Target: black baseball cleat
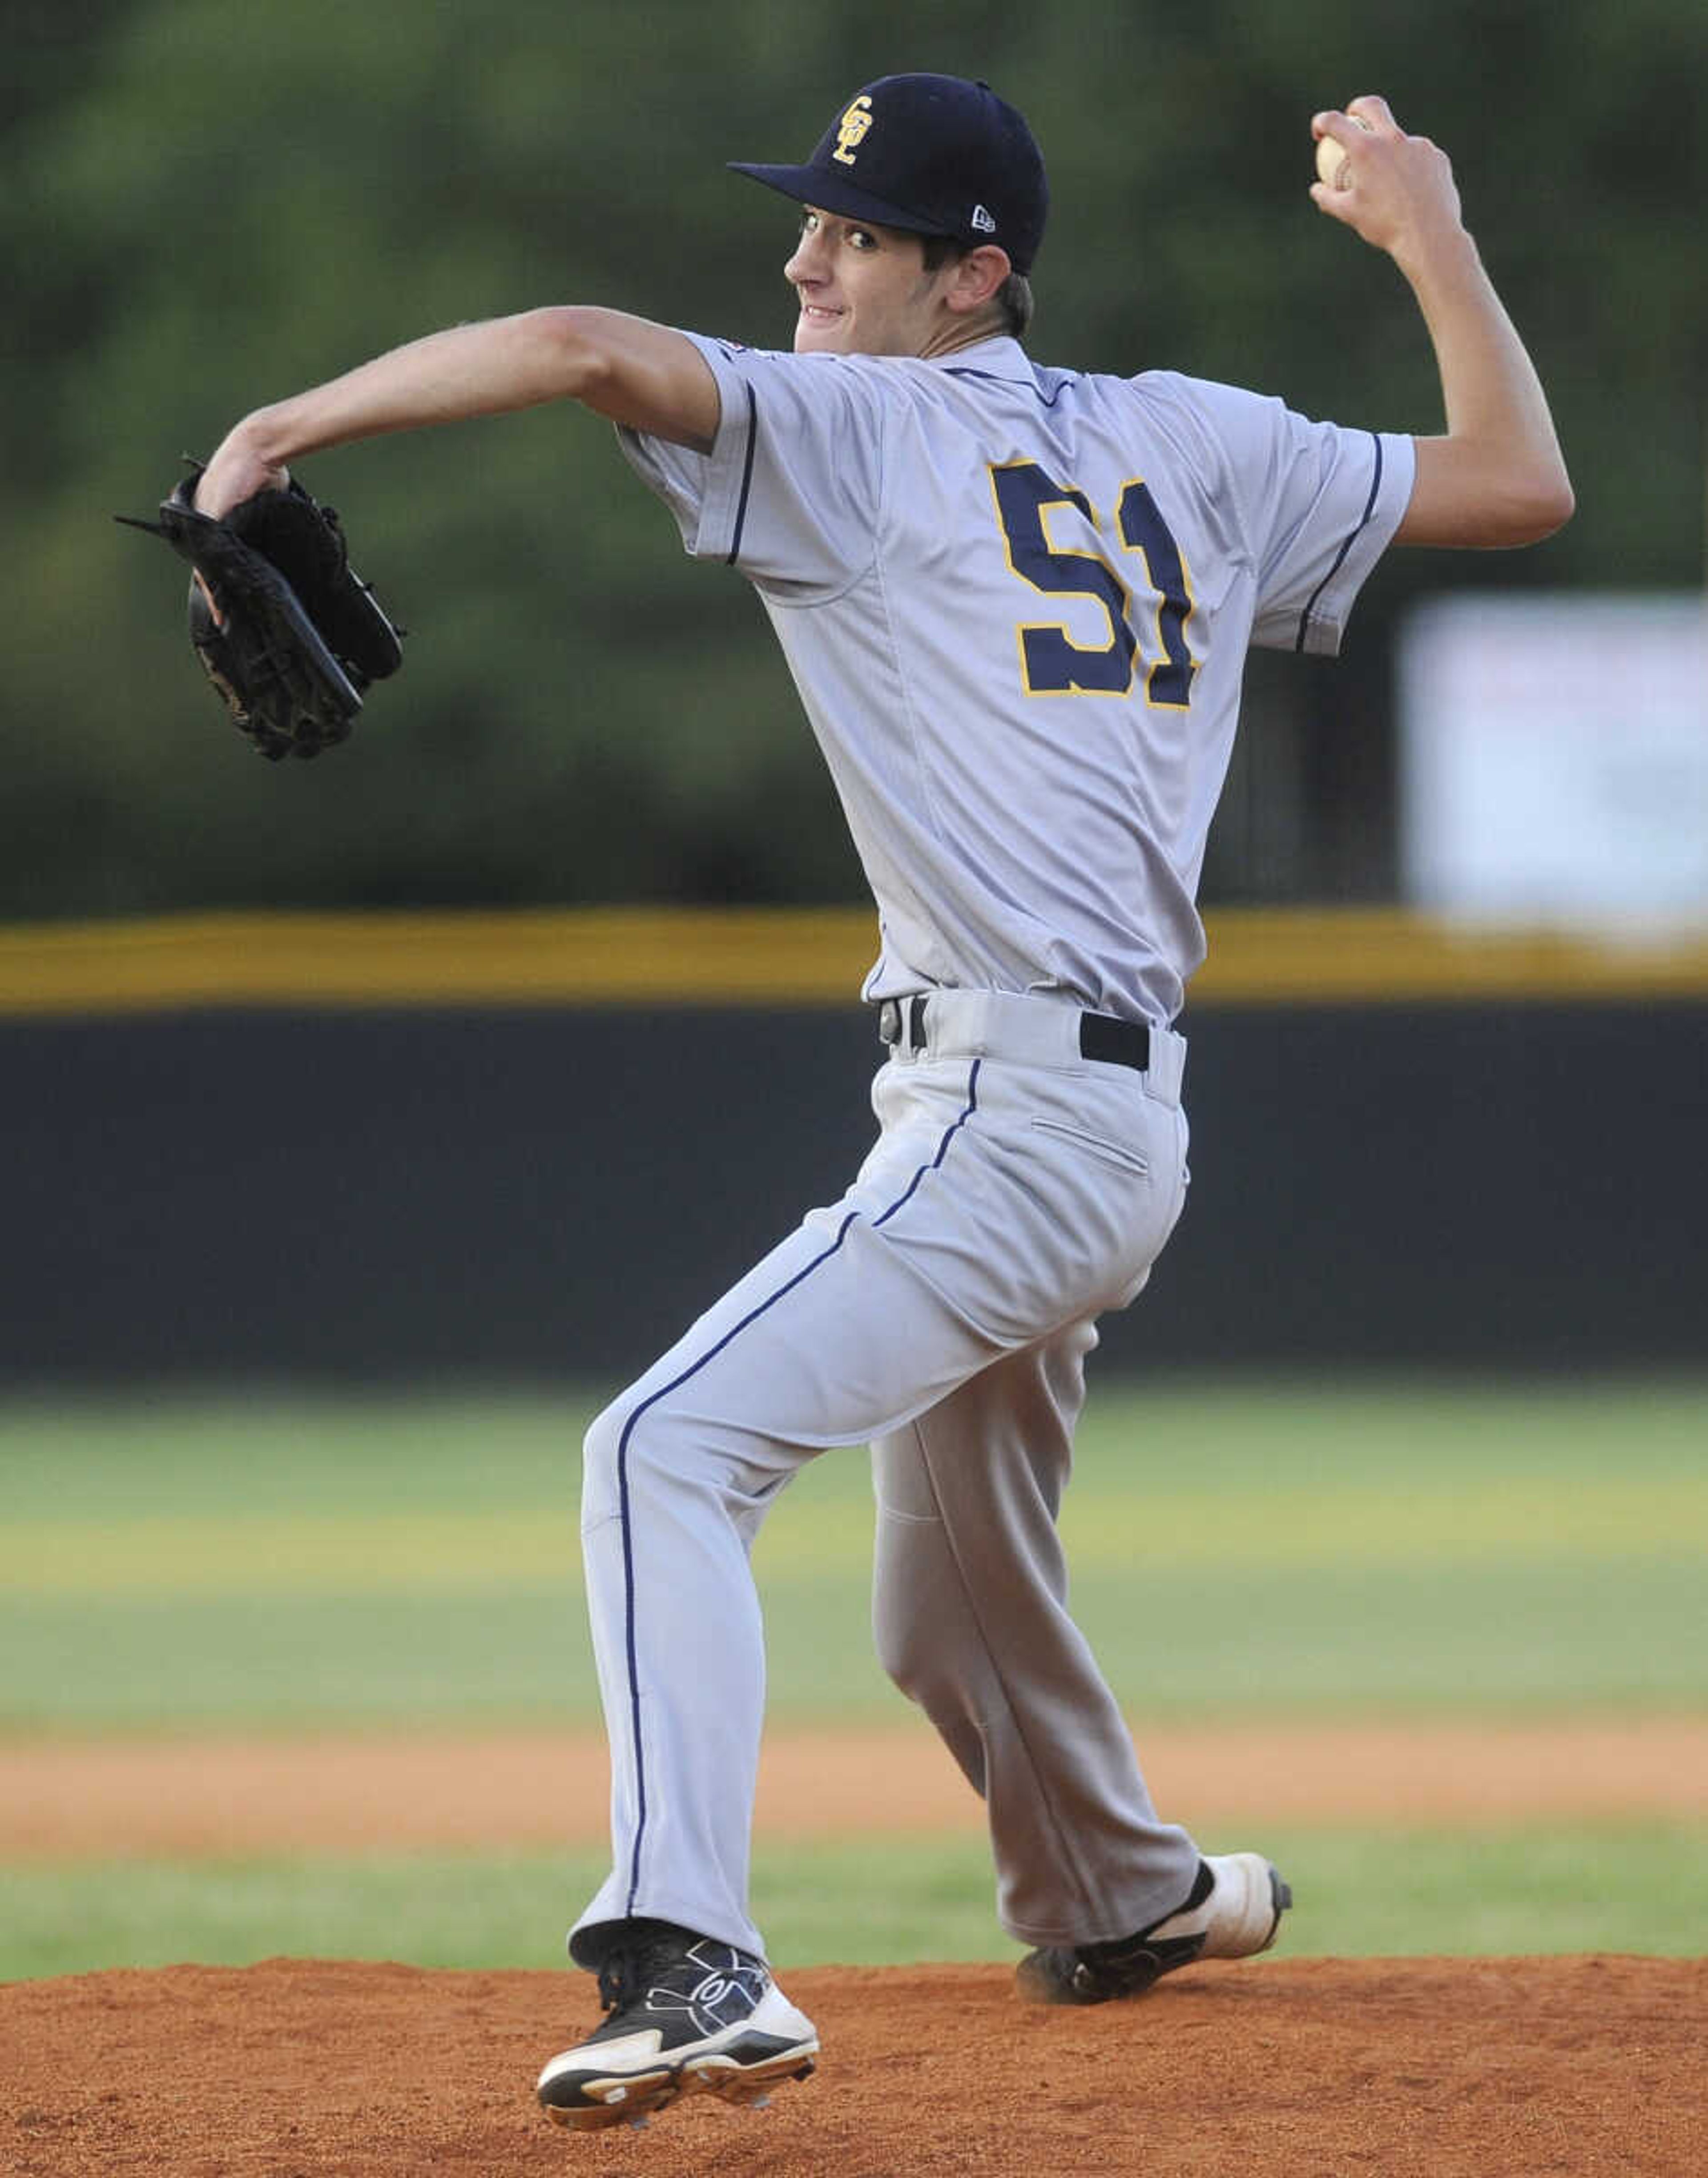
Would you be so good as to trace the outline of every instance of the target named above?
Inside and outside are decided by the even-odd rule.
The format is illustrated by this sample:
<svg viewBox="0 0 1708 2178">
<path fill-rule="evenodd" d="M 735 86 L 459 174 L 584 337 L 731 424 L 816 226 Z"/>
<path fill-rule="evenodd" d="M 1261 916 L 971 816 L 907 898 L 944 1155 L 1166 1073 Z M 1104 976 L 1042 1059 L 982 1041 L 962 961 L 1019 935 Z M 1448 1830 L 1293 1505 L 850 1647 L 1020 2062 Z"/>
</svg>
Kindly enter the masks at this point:
<svg viewBox="0 0 1708 2178">
<path fill-rule="evenodd" d="M 553 2057 L 539 2077 L 537 2096 L 552 2121 L 572 2129 L 593 2130 L 621 2123 L 638 2124 L 693 2091 L 708 2091 L 733 2104 L 761 2105 L 772 2086 L 812 2073 L 819 2044 L 813 2024 L 786 1999 L 762 1960 L 726 1944 L 661 1921 L 632 1922 L 599 1971 L 599 1997 L 607 2018 L 584 2042 Z"/>
<path fill-rule="evenodd" d="M 1283 1913 L 1292 1905 L 1291 1890 L 1271 1863 L 1254 1852 L 1201 1859 L 1193 1888 L 1181 1908 L 1126 1938 L 1073 1946 L 1034 1950 L 1020 1962 L 1015 1974 L 1020 1995 L 1039 2003 L 1087 2005 L 1143 1994 L 1163 1975 L 1207 1958 L 1240 1958 L 1260 1953 L 1273 1944 Z"/>
</svg>

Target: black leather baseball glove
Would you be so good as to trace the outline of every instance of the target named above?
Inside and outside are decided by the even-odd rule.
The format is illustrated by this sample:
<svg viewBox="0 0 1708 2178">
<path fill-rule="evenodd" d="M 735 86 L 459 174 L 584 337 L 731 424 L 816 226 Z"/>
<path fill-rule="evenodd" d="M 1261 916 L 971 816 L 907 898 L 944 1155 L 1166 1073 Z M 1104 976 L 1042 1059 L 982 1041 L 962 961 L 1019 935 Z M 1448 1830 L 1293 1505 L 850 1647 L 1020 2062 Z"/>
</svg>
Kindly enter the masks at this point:
<svg viewBox="0 0 1708 2178">
<path fill-rule="evenodd" d="M 189 594 L 189 632 L 196 655 L 238 728 L 267 758 L 310 758 L 348 738 L 370 682 L 393 674 L 402 663 L 402 634 L 349 565 L 345 539 L 336 512 L 316 502 L 298 483 L 257 493 L 216 521 L 198 512 L 192 502 L 201 468 L 194 465 L 150 522 L 123 515 L 116 519 L 163 538 L 194 570 Z"/>
</svg>

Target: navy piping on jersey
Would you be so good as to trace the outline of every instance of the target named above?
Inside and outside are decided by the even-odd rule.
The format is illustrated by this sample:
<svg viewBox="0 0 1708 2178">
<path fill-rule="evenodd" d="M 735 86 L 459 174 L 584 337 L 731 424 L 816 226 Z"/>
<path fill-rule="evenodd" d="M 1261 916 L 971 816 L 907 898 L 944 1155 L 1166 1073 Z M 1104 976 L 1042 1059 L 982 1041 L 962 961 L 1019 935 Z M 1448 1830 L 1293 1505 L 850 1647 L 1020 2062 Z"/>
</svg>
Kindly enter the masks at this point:
<svg viewBox="0 0 1708 2178">
<path fill-rule="evenodd" d="M 747 401 L 747 442 L 735 523 L 733 541 L 726 560 L 726 565 L 735 565 L 739 553 L 747 508 L 754 464 L 757 435 L 757 405 L 753 386 L 748 382 L 746 387 Z"/>
<path fill-rule="evenodd" d="M 1035 375 L 1028 389 L 1026 381 L 996 373 L 965 366 L 944 366 L 944 375 L 962 378 L 974 379 L 1014 386 L 1021 390 L 1032 390 L 1045 408 L 1053 408 L 1070 385 L 1076 382 L 1072 375 L 1065 376 L 1053 392 L 1045 393 Z"/>
<path fill-rule="evenodd" d="M 1366 503 L 1360 520 L 1344 541 L 1330 568 L 1312 594 L 1302 612 L 1295 647 L 1296 654 L 1305 652 L 1309 628 L 1319 598 L 1338 573 L 1359 534 L 1371 520 L 1380 489 L 1383 467 L 1383 454 L 1380 435 L 1371 433 L 1375 448 L 1374 473 Z"/>
<path fill-rule="evenodd" d="M 640 1882 L 640 1863 L 648 1818 L 645 1769 L 641 1733 L 641 1700 L 637 1655 L 633 1541 L 628 1488 L 628 1449 L 635 1426 L 649 1409 L 692 1378 L 760 1317 L 836 1254 L 861 1213 L 851 1210 L 830 1244 L 800 1271 L 758 1305 L 678 1376 L 638 1405 L 623 1426 L 618 1446 L 619 1513 L 623 1548 L 627 1660 L 636 1786 L 637 1818 L 624 1918 L 633 1918 Z M 934 1157 L 918 1168 L 903 1193 L 872 1222 L 881 1226 L 911 1197 L 927 1173 L 942 1166 L 954 1137 L 977 1111 L 977 1085 L 982 1061 L 974 1060 L 969 1074 L 966 1105 L 944 1132 Z"/>
</svg>

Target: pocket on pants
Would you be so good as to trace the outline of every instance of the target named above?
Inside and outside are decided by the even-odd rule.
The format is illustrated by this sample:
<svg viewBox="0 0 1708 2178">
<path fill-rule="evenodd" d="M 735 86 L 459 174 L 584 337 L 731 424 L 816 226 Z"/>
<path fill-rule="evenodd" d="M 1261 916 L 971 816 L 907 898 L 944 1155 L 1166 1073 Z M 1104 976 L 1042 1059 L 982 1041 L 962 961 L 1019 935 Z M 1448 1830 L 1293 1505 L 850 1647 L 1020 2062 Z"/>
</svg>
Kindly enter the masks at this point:
<svg viewBox="0 0 1708 2178">
<path fill-rule="evenodd" d="M 1128 1144 L 1115 1141 L 1062 1121 L 1035 1116 L 1029 1121 L 1032 1130 L 1077 1147 L 1122 1174 L 1148 1179 L 1151 1175 L 1150 1161 L 1141 1151 Z"/>
</svg>

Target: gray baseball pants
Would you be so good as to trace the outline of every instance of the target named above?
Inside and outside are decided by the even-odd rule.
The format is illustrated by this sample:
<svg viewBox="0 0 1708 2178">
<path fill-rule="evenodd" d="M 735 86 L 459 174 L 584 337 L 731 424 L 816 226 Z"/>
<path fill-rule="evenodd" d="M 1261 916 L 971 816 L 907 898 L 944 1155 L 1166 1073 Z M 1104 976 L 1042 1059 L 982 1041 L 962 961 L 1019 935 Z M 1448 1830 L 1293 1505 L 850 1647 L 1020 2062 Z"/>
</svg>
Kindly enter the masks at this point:
<svg viewBox="0 0 1708 2178">
<path fill-rule="evenodd" d="M 636 1915 L 665 1919 L 763 1955 L 747 1899 L 751 1825 L 764 1700 L 764 1636 L 748 1556 L 767 1508 L 798 1467 L 826 1447 L 870 1442 L 878 1501 L 873 1623 L 884 1666 L 927 1713 L 987 1807 L 1002 1925 L 1025 1944 L 1070 1944 L 1125 1935 L 1174 1908 L 1191 1888 L 1198 1856 L 1185 1831 L 1158 1822 L 1120 1710 L 1065 1607 L 1066 1575 L 1056 1525 L 1098 1316 L 1135 1298 L 1179 1215 L 1186 1185 L 1182 1039 L 1153 1026 L 1147 1072 L 1079 1056 L 1077 1010 L 1052 1000 L 951 992 L 932 996 L 922 1048 L 903 1042 L 874 1081 L 879 1140 L 840 1202 L 813 1212 L 598 1418 L 586 1437 L 583 1525 L 589 1614 L 611 1755 L 612 1871 L 572 1931 L 572 1955 L 597 1965 L 617 1923 Z"/>
</svg>

